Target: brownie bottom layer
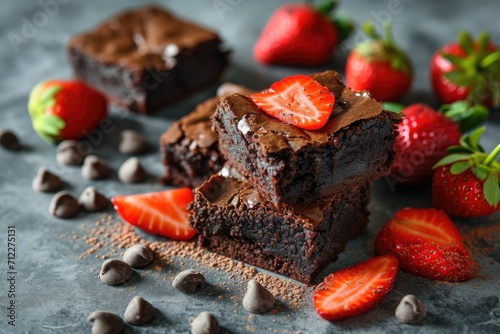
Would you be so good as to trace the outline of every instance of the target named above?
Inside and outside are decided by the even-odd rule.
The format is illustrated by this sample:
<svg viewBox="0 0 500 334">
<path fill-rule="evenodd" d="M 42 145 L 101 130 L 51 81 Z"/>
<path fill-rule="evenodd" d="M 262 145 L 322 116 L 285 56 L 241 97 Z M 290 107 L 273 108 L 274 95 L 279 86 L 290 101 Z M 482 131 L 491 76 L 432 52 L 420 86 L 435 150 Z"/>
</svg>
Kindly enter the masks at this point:
<svg viewBox="0 0 500 334">
<path fill-rule="evenodd" d="M 335 260 L 339 252 L 344 248 L 347 241 L 361 232 L 368 222 L 369 213 L 367 207 L 370 200 L 370 182 L 355 186 L 348 191 L 338 193 L 329 198 L 308 203 L 299 203 L 293 206 L 279 209 L 264 199 L 252 185 L 241 180 L 215 175 L 195 191 L 194 201 L 188 206 L 190 223 L 199 232 L 201 245 L 209 250 L 285 275 L 306 283 L 311 283 L 315 276 L 330 263 Z"/>
</svg>

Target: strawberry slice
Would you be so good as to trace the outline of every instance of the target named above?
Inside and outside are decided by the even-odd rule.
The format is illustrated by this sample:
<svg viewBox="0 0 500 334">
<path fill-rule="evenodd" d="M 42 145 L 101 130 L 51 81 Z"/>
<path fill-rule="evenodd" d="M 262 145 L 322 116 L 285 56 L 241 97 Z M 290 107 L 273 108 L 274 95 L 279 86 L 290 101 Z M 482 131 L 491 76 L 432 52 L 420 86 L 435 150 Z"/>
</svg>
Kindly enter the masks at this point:
<svg viewBox="0 0 500 334">
<path fill-rule="evenodd" d="M 398 270 L 398 261 L 393 255 L 385 255 L 372 258 L 366 261 L 331 274 L 324 279 L 324 281 L 317 286 L 314 292 L 314 305 L 317 312 L 321 317 L 327 320 L 334 321 L 352 317 L 362 314 L 376 307 L 393 287 Z"/>
<path fill-rule="evenodd" d="M 398 258 L 401 270 L 413 274 L 436 280 L 457 281 L 468 281 L 477 274 L 477 267 L 463 243 L 460 233 L 448 216 L 442 210 L 430 209 L 417 209 L 407 208 L 397 212 L 395 216 L 385 225 L 375 238 L 374 247 L 377 254 L 392 254 Z"/>
<path fill-rule="evenodd" d="M 335 102 L 335 95 L 322 85 L 311 77 L 303 75 L 295 75 L 283 79 L 271 85 L 269 89 L 250 95 L 251 100 L 268 115 L 281 121 L 303 129 L 312 130 L 316 130 L 322 128 L 327 122 L 333 110 Z"/>
<path fill-rule="evenodd" d="M 187 206 L 194 198 L 193 191 L 189 188 L 178 189 L 142 194 L 116 196 L 111 199 L 115 209 L 122 218 L 127 222 L 142 229 L 147 232 L 164 236 L 171 239 L 178 240 L 188 240 L 194 237 L 197 232 L 189 224 Z"/>
</svg>

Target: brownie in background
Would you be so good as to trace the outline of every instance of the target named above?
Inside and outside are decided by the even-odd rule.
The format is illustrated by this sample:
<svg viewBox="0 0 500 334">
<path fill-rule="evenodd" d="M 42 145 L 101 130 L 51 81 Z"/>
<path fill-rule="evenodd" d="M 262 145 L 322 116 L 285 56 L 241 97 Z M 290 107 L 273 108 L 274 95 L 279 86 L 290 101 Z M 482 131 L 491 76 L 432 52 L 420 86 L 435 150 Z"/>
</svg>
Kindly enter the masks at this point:
<svg viewBox="0 0 500 334">
<path fill-rule="evenodd" d="M 68 48 L 70 60 L 77 78 L 84 81 L 105 93 L 111 101 L 128 109 L 142 113 L 149 113 L 217 81 L 222 72 L 228 64 L 228 52 L 221 49 L 221 41 L 216 33 L 192 23 L 177 18 L 160 7 L 150 6 L 124 12 L 100 25 L 91 31 L 75 36 L 70 40 Z"/>
</svg>

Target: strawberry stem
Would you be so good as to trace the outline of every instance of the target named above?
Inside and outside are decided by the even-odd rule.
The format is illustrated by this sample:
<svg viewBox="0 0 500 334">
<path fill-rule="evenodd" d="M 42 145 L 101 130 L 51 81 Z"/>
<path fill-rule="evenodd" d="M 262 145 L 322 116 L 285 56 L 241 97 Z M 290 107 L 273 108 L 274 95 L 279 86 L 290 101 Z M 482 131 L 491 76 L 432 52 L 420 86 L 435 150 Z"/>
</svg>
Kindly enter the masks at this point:
<svg viewBox="0 0 500 334">
<path fill-rule="evenodd" d="M 387 45 L 394 49 L 398 49 L 395 42 L 392 31 L 392 25 L 390 21 L 385 21 L 384 24 L 384 30 L 386 38 L 386 45 Z"/>
<path fill-rule="evenodd" d="M 488 155 L 484 161 L 484 165 L 488 166 L 494 161 L 496 157 L 500 152 L 500 144 L 498 144 L 494 150 Z"/>
</svg>

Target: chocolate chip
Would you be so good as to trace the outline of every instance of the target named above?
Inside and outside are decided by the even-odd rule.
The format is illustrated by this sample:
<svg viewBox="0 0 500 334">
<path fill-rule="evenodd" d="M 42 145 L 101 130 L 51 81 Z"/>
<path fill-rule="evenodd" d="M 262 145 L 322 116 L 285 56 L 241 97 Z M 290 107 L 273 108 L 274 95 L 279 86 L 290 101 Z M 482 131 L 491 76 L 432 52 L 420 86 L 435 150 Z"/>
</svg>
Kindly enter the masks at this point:
<svg viewBox="0 0 500 334">
<path fill-rule="evenodd" d="M 137 154 L 145 152 L 148 148 L 149 145 L 147 141 L 144 136 L 137 132 L 132 130 L 123 130 L 120 135 L 119 152 L 126 154 Z"/>
<path fill-rule="evenodd" d="M 426 315 L 426 311 L 424 307 L 420 301 L 416 297 L 412 295 L 405 295 L 402 299 L 395 311 L 395 315 L 398 320 L 405 323 L 413 323 L 418 322 L 424 319 Z"/>
<path fill-rule="evenodd" d="M 60 218 L 67 218 L 71 217 L 75 215 L 80 211 L 80 207 L 76 198 L 70 193 L 66 191 L 60 191 L 53 196 L 49 209 L 50 214 Z"/>
<path fill-rule="evenodd" d="M 130 247 L 124 252 L 123 257 L 123 261 L 124 261 L 134 268 L 140 268 L 150 264 L 154 257 L 154 255 L 152 251 L 149 246 L 142 244 L 137 244 Z"/>
<path fill-rule="evenodd" d="M 111 170 L 106 160 L 93 155 L 90 155 L 85 158 L 82 168 L 81 172 L 83 177 L 87 179 L 95 180 L 100 179 L 104 179 L 110 174 Z"/>
<path fill-rule="evenodd" d="M 131 324 L 136 325 L 142 325 L 148 323 L 152 321 L 156 314 L 156 310 L 150 303 L 139 296 L 135 296 L 130 302 L 127 307 L 125 311 L 124 316 L 125 321 Z"/>
<path fill-rule="evenodd" d="M 259 283 L 255 280 L 250 280 L 247 285 L 247 290 L 245 295 L 243 299 L 243 304 L 244 308 L 250 312 L 255 313 L 262 313 L 266 312 L 272 308 L 275 302 L 275 298 L 271 292 L 270 292 Z"/>
<path fill-rule="evenodd" d="M 205 284 L 205 277 L 200 273 L 196 271 L 191 269 L 187 269 L 178 274 L 173 281 L 173 287 L 177 289 L 186 293 L 193 293 L 199 288 L 203 287 Z"/>
<path fill-rule="evenodd" d="M 87 321 L 93 323 L 92 330 L 92 334 L 118 334 L 123 332 L 124 328 L 124 323 L 121 317 L 115 314 L 109 312 L 103 311 L 95 311 L 88 316 Z"/>
<path fill-rule="evenodd" d="M 117 285 L 122 284 L 130 280 L 133 274 L 133 271 L 129 264 L 121 260 L 117 259 L 110 259 L 103 262 L 99 276 L 100 280 L 104 283 L 110 285 Z"/>
<path fill-rule="evenodd" d="M 86 157 L 86 150 L 84 146 L 79 142 L 75 140 L 64 140 L 57 146 L 57 150 L 56 159 L 58 163 L 65 165 L 81 165 Z"/>
<path fill-rule="evenodd" d="M 139 159 L 135 157 L 131 157 L 124 162 L 120 167 L 118 171 L 118 175 L 120 180 L 125 183 L 135 183 L 143 181 L 146 177 L 146 173 L 143 168 L 141 164 Z"/>
<path fill-rule="evenodd" d="M 0 146 L 4 148 L 9 150 L 13 150 L 18 151 L 21 147 L 21 146 L 17 137 L 13 132 L 6 130 L 2 130 L 4 131 L 0 131 Z"/>
<path fill-rule="evenodd" d="M 88 211 L 94 212 L 103 210 L 108 205 L 108 201 L 104 195 L 97 191 L 95 187 L 90 186 L 85 188 L 78 200 L 81 207 Z"/>
<path fill-rule="evenodd" d="M 60 177 L 52 173 L 44 168 L 40 168 L 37 174 L 32 182 L 32 187 L 35 191 L 44 192 L 50 192 L 58 190 L 62 185 L 62 181 Z"/>
<path fill-rule="evenodd" d="M 209 312 L 203 311 L 195 318 L 191 321 L 191 334 L 216 334 L 220 333 L 220 326 L 216 318 Z"/>
<path fill-rule="evenodd" d="M 346 108 L 348 104 L 347 101 L 339 100 L 337 101 L 337 105 L 343 108 Z"/>
</svg>

